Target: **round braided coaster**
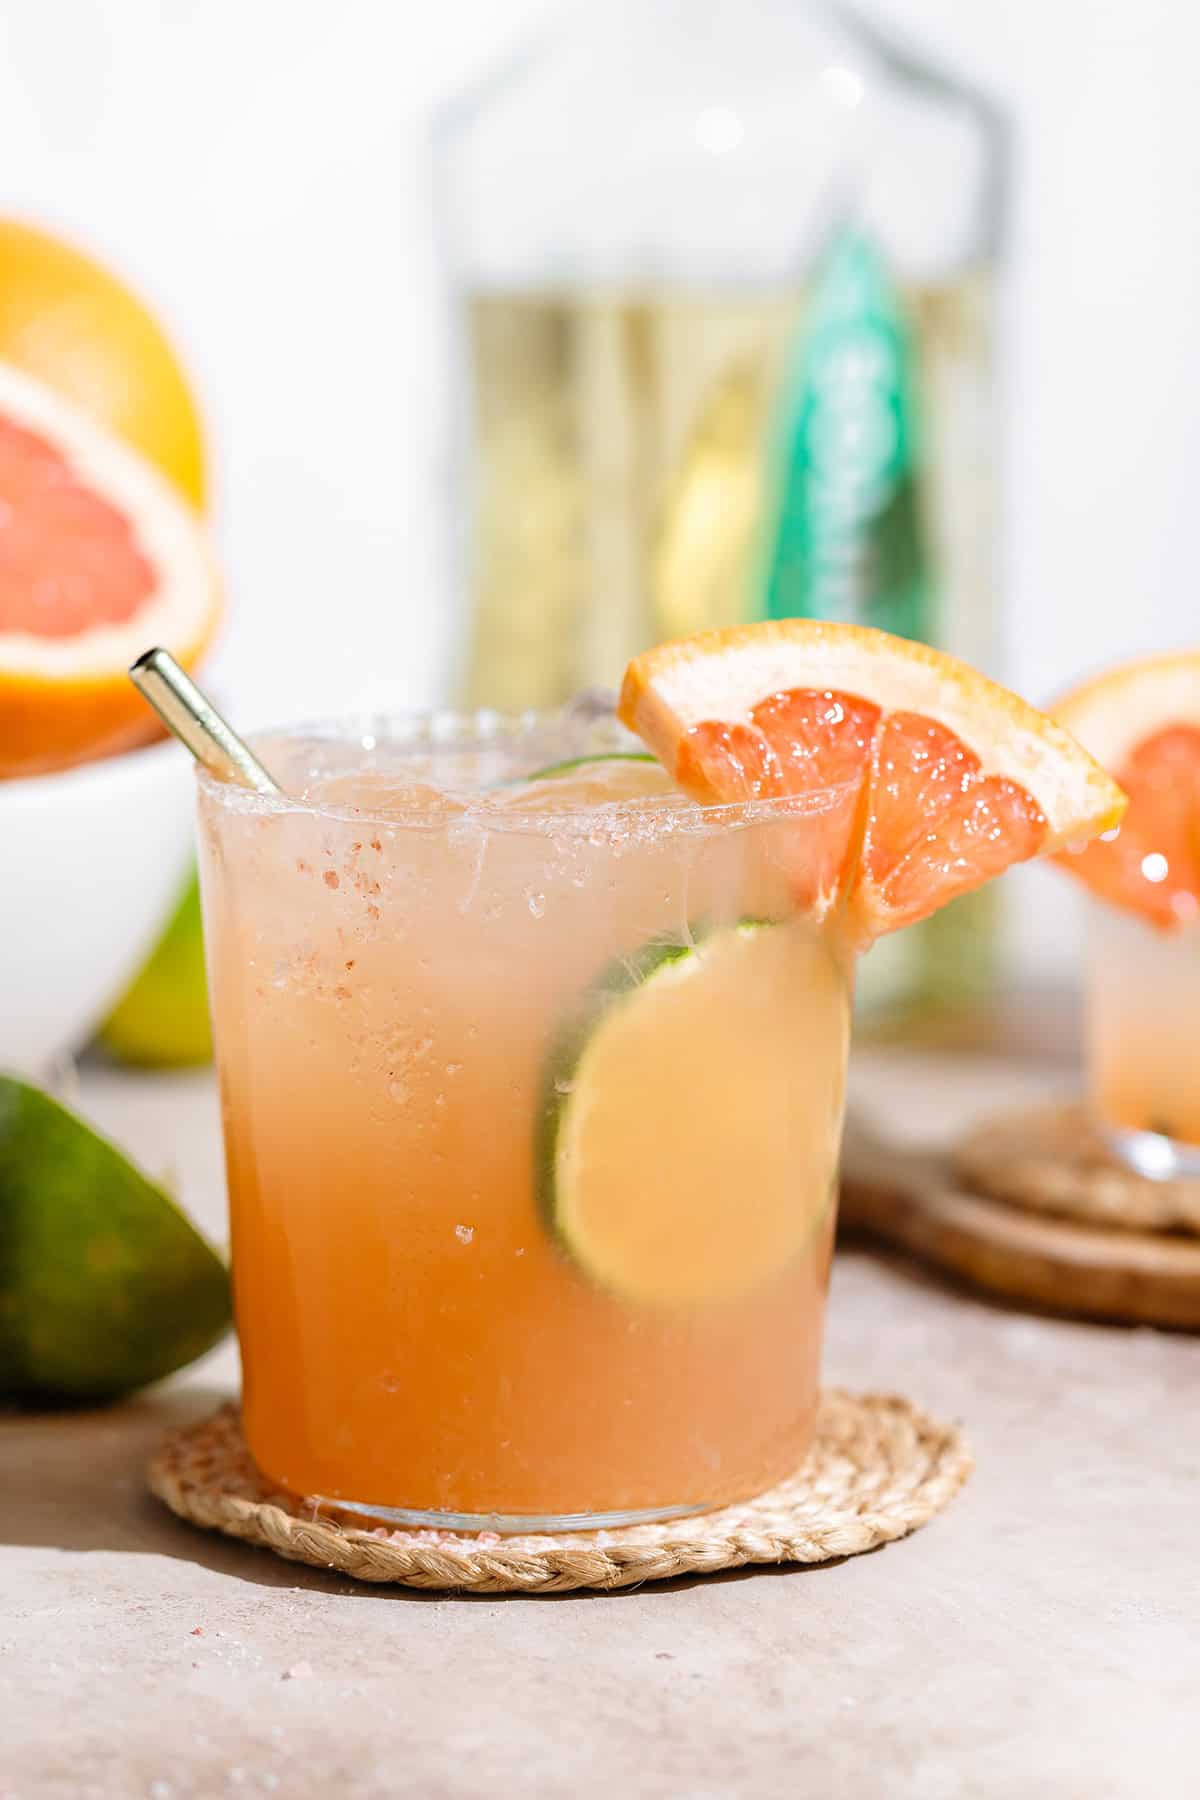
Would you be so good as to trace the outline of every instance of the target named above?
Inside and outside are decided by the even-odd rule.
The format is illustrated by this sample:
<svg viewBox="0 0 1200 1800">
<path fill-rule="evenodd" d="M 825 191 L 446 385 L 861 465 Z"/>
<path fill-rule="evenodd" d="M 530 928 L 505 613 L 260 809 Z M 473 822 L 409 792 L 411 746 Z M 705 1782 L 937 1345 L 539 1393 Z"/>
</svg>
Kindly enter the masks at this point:
<svg viewBox="0 0 1200 1800">
<path fill-rule="evenodd" d="M 969 1130 L 953 1151 L 958 1176 L 974 1191 L 1018 1205 L 1030 1211 L 1102 1225 L 1140 1231 L 1200 1233 L 1200 1180 L 1152 1180 L 1132 1172 L 1115 1158 L 1083 1104 L 1069 1103 L 1026 1108 L 990 1116 Z"/>
<path fill-rule="evenodd" d="M 898 1396 L 855 1395 L 835 1390 L 823 1394 L 813 1448 L 798 1474 L 755 1500 L 689 1519 L 603 1531 L 519 1537 L 462 1536 L 443 1531 L 368 1529 L 305 1516 L 300 1504 L 272 1490 L 251 1464 L 234 1404 L 170 1437 L 148 1466 L 149 1487 L 179 1517 L 272 1550 L 282 1557 L 370 1582 L 480 1593 L 557 1593 L 580 1588 L 611 1589 L 689 1574 L 712 1573 L 749 1564 L 819 1563 L 868 1551 L 918 1529 L 950 1500 L 970 1474 L 972 1458 L 956 1428 L 938 1423 Z"/>
</svg>

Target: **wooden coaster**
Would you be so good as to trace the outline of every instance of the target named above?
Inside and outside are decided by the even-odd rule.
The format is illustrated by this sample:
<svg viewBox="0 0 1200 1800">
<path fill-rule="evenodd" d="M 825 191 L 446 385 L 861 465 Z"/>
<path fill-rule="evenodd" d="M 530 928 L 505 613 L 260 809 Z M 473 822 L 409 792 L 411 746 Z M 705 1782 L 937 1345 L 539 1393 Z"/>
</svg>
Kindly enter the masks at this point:
<svg viewBox="0 0 1200 1800">
<path fill-rule="evenodd" d="M 1200 1330 L 1200 1241 L 1189 1235 L 1086 1223 L 1083 1219 L 1047 1216 L 1010 1200 L 970 1191 L 952 1155 L 913 1151 L 880 1140 L 858 1118 L 848 1125 L 842 1164 L 841 1228 L 865 1231 L 951 1273 L 990 1295 L 1047 1311 L 1107 1321 Z"/>
<path fill-rule="evenodd" d="M 1040 1213 L 1106 1226 L 1139 1231 L 1181 1231 L 1200 1235 L 1200 1180 L 1152 1180 L 1131 1171 L 1114 1157 L 1084 1105 L 1060 1104 L 1015 1110 L 990 1116 L 971 1129 L 957 1145 L 953 1160 L 959 1176 L 970 1189 Z"/>
<path fill-rule="evenodd" d="M 147 1468 L 150 1488 L 172 1511 L 190 1522 L 273 1550 L 284 1558 L 371 1582 L 488 1594 L 515 1592 L 546 1594 L 584 1588 L 608 1590 L 690 1574 L 707 1574 L 751 1564 L 821 1563 L 871 1550 L 920 1528 L 954 1496 L 971 1471 L 972 1459 L 957 1428 L 941 1424 L 896 1395 L 856 1395 L 832 1389 L 822 1396 L 813 1449 L 799 1474 L 755 1500 L 699 1517 L 604 1531 L 519 1537 L 463 1536 L 441 1531 L 364 1529 L 304 1516 L 299 1505 L 264 1482 L 249 1459 L 234 1404 L 171 1436 Z"/>
</svg>

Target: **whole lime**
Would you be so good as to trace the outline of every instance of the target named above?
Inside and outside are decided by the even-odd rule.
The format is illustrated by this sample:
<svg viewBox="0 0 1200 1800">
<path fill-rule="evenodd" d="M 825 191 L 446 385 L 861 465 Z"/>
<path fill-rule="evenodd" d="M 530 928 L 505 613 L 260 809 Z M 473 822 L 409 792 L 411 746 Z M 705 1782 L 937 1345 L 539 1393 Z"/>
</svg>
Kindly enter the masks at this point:
<svg viewBox="0 0 1200 1800">
<path fill-rule="evenodd" d="M 168 1196 L 86 1123 L 47 1094 L 16 1079 L 0 1076 L 0 1400 L 57 1405 L 105 1400 L 148 1384 L 193 1360 L 223 1337 L 231 1318 L 229 1277 L 224 1264 Z"/>
</svg>

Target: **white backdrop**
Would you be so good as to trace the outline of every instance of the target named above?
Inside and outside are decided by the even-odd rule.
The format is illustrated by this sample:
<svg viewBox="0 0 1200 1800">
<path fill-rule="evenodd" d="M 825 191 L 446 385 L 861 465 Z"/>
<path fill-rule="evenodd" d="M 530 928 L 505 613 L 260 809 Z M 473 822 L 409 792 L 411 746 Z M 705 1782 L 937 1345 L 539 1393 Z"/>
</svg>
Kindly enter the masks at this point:
<svg viewBox="0 0 1200 1800">
<path fill-rule="evenodd" d="M 77 236 L 123 269 L 152 299 L 184 348 L 206 401 L 234 616 L 221 660 L 221 685 L 245 723 L 355 704 L 409 705 L 437 697 L 452 636 L 448 598 L 440 582 L 442 381 L 426 136 L 430 107 L 556 6 L 547 0 L 128 0 L 8 0 L 0 13 L 0 211 L 23 213 Z M 1130 651 L 1200 638 L 1192 599 L 1200 440 L 1200 110 L 1193 95 L 1200 17 L 1179 0 L 875 0 L 871 7 L 1007 100 L 1019 129 L 1021 168 L 1014 236 L 1008 403 L 1008 676 L 1035 698 L 1085 668 Z M 1044 962 L 1065 953 L 1072 926 L 1064 884 L 1044 876 L 1021 911 L 1023 952 Z"/>
</svg>

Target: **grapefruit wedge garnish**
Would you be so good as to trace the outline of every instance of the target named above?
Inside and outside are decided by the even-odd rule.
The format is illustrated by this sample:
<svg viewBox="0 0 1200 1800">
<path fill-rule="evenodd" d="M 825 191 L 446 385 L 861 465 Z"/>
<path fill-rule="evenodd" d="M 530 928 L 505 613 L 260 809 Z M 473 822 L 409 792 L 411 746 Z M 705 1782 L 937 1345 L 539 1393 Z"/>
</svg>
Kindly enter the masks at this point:
<svg viewBox="0 0 1200 1800">
<path fill-rule="evenodd" d="M 1103 899 L 1169 930 L 1200 918 L 1200 652 L 1177 652 L 1123 664 L 1075 688 L 1054 707 L 1055 715 L 1116 777 L 1128 795 L 1129 807 L 1119 830 L 1059 858 L 1063 865 Z"/>
<path fill-rule="evenodd" d="M 219 593 L 207 540 L 194 513 L 152 465 L 50 389 L 9 365 L 0 362 L 0 778 L 39 773 L 119 750 L 154 734 L 145 706 L 126 678 L 126 667 L 148 643 L 161 643 L 186 665 L 194 664 L 214 633 L 220 612 Z"/>
<path fill-rule="evenodd" d="M 792 796 L 811 803 L 803 834 L 804 862 L 794 873 L 799 900 L 819 913 L 841 905 L 852 937 L 860 944 L 921 919 L 1021 860 L 1085 839 L 1118 824 L 1125 803 L 1119 787 L 1061 726 L 961 663 L 932 649 L 869 628 L 788 620 L 707 632 L 657 648 L 633 660 L 626 672 L 618 711 L 686 791 L 705 803 L 748 803 Z"/>
</svg>

